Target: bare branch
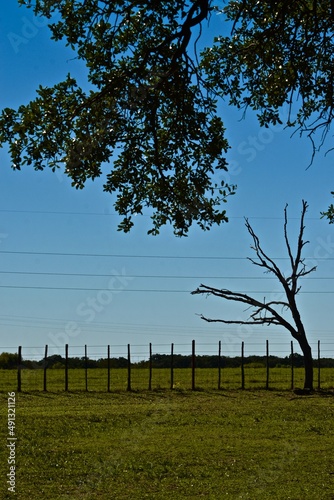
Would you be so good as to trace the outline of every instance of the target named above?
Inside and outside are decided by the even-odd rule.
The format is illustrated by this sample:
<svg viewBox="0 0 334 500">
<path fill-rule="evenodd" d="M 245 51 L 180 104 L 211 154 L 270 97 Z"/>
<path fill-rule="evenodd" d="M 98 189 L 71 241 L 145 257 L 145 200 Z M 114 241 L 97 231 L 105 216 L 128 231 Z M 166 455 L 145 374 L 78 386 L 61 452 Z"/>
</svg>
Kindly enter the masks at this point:
<svg viewBox="0 0 334 500">
<path fill-rule="evenodd" d="M 307 242 L 303 242 L 303 235 L 305 227 L 304 224 L 304 219 L 308 206 L 307 204 L 303 199 L 302 204 L 302 211 L 300 227 L 299 235 L 298 240 L 297 251 L 294 268 L 293 269 L 293 273 L 295 277 L 292 290 L 295 291 L 297 286 L 298 272 L 297 274 L 298 267 L 301 262 L 301 257 L 302 249 Z"/>
<path fill-rule="evenodd" d="M 245 224 L 249 233 L 252 237 L 254 244 L 255 245 L 250 247 L 255 251 L 260 261 L 260 263 L 251 258 L 247 258 L 255 265 L 265 268 L 269 272 L 273 273 L 278 279 L 284 287 L 285 281 L 283 274 L 275 263 L 263 250 L 260 244 L 259 239 L 255 233 L 247 218 Z"/>
<path fill-rule="evenodd" d="M 268 303 L 258 301 L 258 300 L 246 294 L 239 293 L 224 289 L 218 289 L 201 284 L 195 291 L 191 292 L 193 295 L 198 294 L 214 295 L 227 300 L 244 303 L 256 308 L 255 312 L 250 317 L 251 321 L 245 322 L 243 321 L 239 324 L 275 324 L 282 325 L 291 332 L 296 333 L 293 326 L 281 315 L 273 307 L 275 304 L 284 307 L 290 308 L 289 303 L 281 301 L 272 301 Z M 270 316 L 261 316 L 262 312 L 266 312 L 270 314 Z M 225 323 L 228 320 L 218 320 Z"/>
<path fill-rule="evenodd" d="M 300 259 L 302 260 L 300 261 L 303 267 L 303 268 L 297 275 L 299 279 L 299 277 L 303 277 L 313 272 L 317 269 L 317 266 L 314 266 L 308 270 L 306 270 L 306 267 L 304 263 L 304 259 Z"/>
<path fill-rule="evenodd" d="M 287 215 L 287 208 L 288 206 L 287 203 L 284 209 L 284 236 L 287 249 L 290 260 L 292 271 L 294 268 L 295 262 L 292 254 L 290 245 L 287 232 L 287 226 L 288 222 Z"/>
<path fill-rule="evenodd" d="M 218 322 L 226 324 L 236 324 L 249 325 L 253 325 L 260 324 L 256 321 L 250 321 L 234 320 L 230 320 L 216 319 L 208 318 L 201 314 L 200 316 L 201 318 L 202 319 L 207 322 Z"/>
<path fill-rule="evenodd" d="M 248 305 L 252 310 L 247 320 L 212 319 L 208 318 L 202 314 L 201 318 L 208 322 L 219 322 L 227 324 L 264 325 L 269 325 L 273 324 L 282 326 L 290 332 L 295 339 L 306 338 L 305 333 L 296 302 L 296 296 L 301 288 L 298 284 L 298 279 L 309 274 L 315 270 L 315 266 L 310 269 L 306 269 L 304 260 L 301 256 L 303 247 L 308 242 L 304 242 L 303 237 L 304 229 L 304 218 L 308 207 L 307 203 L 303 201 L 296 256 L 293 255 L 288 236 L 287 226 L 288 222 L 287 211 L 287 204 L 284 210 L 284 237 L 291 265 L 291 275 L 285 278 L 283 273 L 277 265 L 262 249 L 259 239 L 247 219 L 245 224 L 249 233 L 254 241 L 251 247 L 257 255 L 257 259 L 248 258 L 252 263 L 265 269 L 265 272 L 270 272 L 274 274 L 282 285 L 286 296 L 286 300 L 273 300 L 266 302 L 265 296 L 262 301 L 243 293 L 234 292 L 227 289 L 220 289 L 201 284 L 192 294 L 198 294 L 213 295 L 223 299 L 242 303 Z M 292 318 L 289 322 L 282 314 L 284 310 L 290 311 Z"/>
</svg>

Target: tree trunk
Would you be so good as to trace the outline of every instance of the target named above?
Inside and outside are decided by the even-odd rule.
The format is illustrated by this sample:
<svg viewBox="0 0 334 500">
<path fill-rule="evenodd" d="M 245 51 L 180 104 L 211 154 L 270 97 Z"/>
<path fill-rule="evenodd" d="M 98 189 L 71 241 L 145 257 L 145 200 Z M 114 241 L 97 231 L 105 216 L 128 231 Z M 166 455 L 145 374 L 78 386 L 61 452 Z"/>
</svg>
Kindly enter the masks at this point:
<svg viewBox="0 0 334 500">
<path fill-rule="evenodd" d="M 304 361 L 305 376 L 304 383 L 304 389 L 309 390 L 313 390 L 313 361 L 311 348 L 307 341 L 306 337 L 303 334 L 300 339 L 297 339 L 303 353 Z"/>
</svg>

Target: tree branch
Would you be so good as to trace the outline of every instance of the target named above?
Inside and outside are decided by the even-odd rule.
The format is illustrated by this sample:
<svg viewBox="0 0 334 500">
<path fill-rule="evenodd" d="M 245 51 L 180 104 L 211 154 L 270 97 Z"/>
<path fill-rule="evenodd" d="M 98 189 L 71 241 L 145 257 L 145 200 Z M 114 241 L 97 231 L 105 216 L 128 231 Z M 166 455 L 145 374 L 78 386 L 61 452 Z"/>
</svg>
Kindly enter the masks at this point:
<svg viewBox="0 0 334 500">
<path fill-rule="evenodd" d="M 272 300 L 267 303 L 265 298 L 261 301 L 243 293 L 234 292 L 227 289 L 220 289 L 201 284 L 192 294 L 200 294 L 213 295 L 223 299 L 246 304 L 254 309 L 247 320 L 210 319 L 202 314 L 201 318 L 206 321 L 221 322 L 227 324 L 240 324 L 255 325 L 264 324 L 268 325 L 273 324 L 282 326 L 289 331 L 294 338 L 305 335 L 304 329 L 297 306 L 295 298 L 301 288 L 298 285 L 298 278 L 307 275 L 316 269 L 316 267 L 306 270 L 304 260 L 301 256 L 303 247 L 307 242 L 303 242 L 304 224 L 304 219 L 308 205 L 304 200 L 302 203 L 302 212 L 297 246 L 296 257 L 293 256 L 288 236 L 287 227 L 287 204 L 284 210 L 284 236 L 291 266 L 291 275 L 286 278 L 273 260 L 262 249 L 259 239 L 255 233 L 247 218 L 246 221 L 246 227 L 253 240 L 253 246 L 250 247 L 255 251 L 259 261 L 249 258 L 252 263 L 274 274 L 282 285 L 287 300 Z M 278 312 L 277 308 L 285 309 L 290 311 L 294 324 L 287 320 Z M 298 271 L 299 265 L 302 268 Z"/>
<path fill-rule="evenodd" d="M 263 267 L 274 274 L 278 279 L 284 287 L 285 281 L 284 277 L 280 270 L 273 260 L 264 252 L 260 245 L 259 239 L 253 230 L 247 218 L 245 224 L 249 233 L 253 237 L 254 246 L 250 246 L 255 252 L 260 261 L 260 263 L 251 258 L 247 258 L 256 266 Z"/>
<path fill-rule="evenodd" d="M 250 317 L 252 319 L 251 323 L 246 323 L 242 322 L 242 324 L 264 324 L 273 323 L 282 325 L 290 331 L 296 333 L 293 326 L 271 306 L 277 304 L 283 307 L 289 307 L 289 303 L 272 301 L 268 303 L 258 301 L 258 300 L 246 294 L 239 293 L 226 289 L 218 289 L 201 284 L 200 287 L 190 293 L 193 294 L 204 294 L 217 296 L 226 300 L 230 300 L 236 302 L 240 302 L 258 308 Z M 270 317 L 263 317 L 257 318 L 255 317 L 264 311 L 270 313 Z M 226 320 L 222 320 L 224 323 Z"/>
</svg>

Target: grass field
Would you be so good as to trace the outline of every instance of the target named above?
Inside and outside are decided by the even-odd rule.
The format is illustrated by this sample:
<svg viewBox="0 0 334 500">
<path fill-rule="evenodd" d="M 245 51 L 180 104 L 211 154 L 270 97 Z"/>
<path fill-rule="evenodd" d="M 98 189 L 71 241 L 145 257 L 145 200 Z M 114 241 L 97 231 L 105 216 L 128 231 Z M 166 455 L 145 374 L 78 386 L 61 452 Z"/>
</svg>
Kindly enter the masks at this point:
<svg viewBox="0 0 334 500">
<path fill-rule="evenodd" d="M 269 372 L 269 389 L 287 390 L 291 388 L 291 368 L 271 368 Z M 210 390 L 218 388 L 218 369 L 207 368 L 203 369 L 197 368 L 195 374 L 195 388 Z M 23 369 L 21 375 L 23 392 L 43 390 L 43 369 Z M 245 365 L 245 389 L 260 389 L 266 387 L 266 368 L 258 368 Z M 88 369 L 87 376 L 87 386 L 89 391 L 107 391 L 108 382 L 106 369 Z M 241 368 L 223 368 L 221 372 L 221 389 L 237 389 L 241 388 Z M 47 389 L 53 392 L 58 391 L 63 391 L 65 387 L 65 371 L 61 369 L 49 369 L 47 373 Z M 171 385 L 171 369 L 152 369 L 152 389 L 169 389 Z M 143 390 L 148 389 L 149 381 L 149 369 L 133 368 L 131 374 L 131 388 L 135 390 Z M 68 374 L 68 390 L 78 391 L 86 389 L 85 369 L 69 369 Z M 110 391 L 116 391 L 127 390 L 127 369 L 111 369 L 110 376 Z M 174 377 L 173 384 L 174 388 L 184 390 L 192 388 L 192 370 L 184 369 L 174 369 Z M 17 370 L 0 370 L 0 390 L 5 392 L 17 389 Z M 320 383 L 321 389 L 328 390 L 334 388 L 334 368 L 321 368 Z M 294 368 L 294 388 L 303 387 L 304 372 L 303 368 Z M 318 373 L 315 368 L 315 381 L 314 386 L 318 387 Z"/>
<path fill-rule="evenodd" d="M 164 390 L 110 393 L 94 392 L 36 392 L 16 394 L 16 489 L 19 500 L 45 499 L 49 500 L 142 499 L 179 499 L 188 498 L 274 500 L 334 500 L 334 418 L 333 393 L 325 392 L 301 397 L 289 391 L 238 390 L 185 391 L 179 389 L 174 391 Z M 6 478 L 8 471 L 6 441 L 8 435 L 7 424 L 7 394 L 2 393 L 1 418 L 1 499 L 13 498 L 14 494 L 7 491 Z"/>
</svg>

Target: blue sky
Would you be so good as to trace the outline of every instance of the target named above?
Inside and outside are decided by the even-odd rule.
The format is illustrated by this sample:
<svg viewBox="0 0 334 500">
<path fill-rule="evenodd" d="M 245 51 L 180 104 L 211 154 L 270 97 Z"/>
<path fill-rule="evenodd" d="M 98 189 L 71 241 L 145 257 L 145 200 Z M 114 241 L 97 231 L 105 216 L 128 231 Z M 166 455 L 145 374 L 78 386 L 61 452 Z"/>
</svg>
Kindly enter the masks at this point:
<svg viewBox="0 0 334 500">
<path fill-rule="evenodd" d="M 9 157 L 5 149 L 0 150 L 0 330 L 1 334 L 0 351 L 14 351 L 22 344 L 24 357 L 40 359 L 47 343 L 50 353 L 64 353 L 64 344 L 69 342 L 71 355 L 82 356 L 85 343 L 92 357 L 106 356 L 106 346 L 110 343 L 113 355 L 125 355 L 127 343 L 131 343 L 134 358 L 140 359 L 148 354 L 148 343 L 152 342 L 154 352 L 169 352 L 171 342 L 175 343 L 175 352 L 190 352 L 191 340 L 196 339 L 198 353 L 215 353 L 220 339 L 224 355 L 239 354 L 241 340 L 245 341 L 245 353 L 264 352 L 266 338 L 270 341 L 272 353 L 289 355 L 290 335 L 278 329 L 266 327 L 237 327 L 203 323 L 197 314 L 235 319 L 248 317 L 242 307 L 214 299 L 189 295 L 200 283 L 256 293 L 269 299 L 279 292 L 278 284 L 244 258 L 252 256 L 251 241 L 244 224 L 244 217 L 248 217 L 264 248 L 270 256 L 282 259 L 286 257 L 283 239 L 283 212 L 285 204 L 289 205 L 289 228 L 293 245 L 296 238 L 302 198 L 309 202 L 305 236 L 310 242 L 304 249 L 309 265 L 317 265 L 317 271 L 304 281 L 298 304 L 314 351 L 318 339 L 322 341 L 323 355 L 334 356 L 334 342 L 332 337 L 334 277 L 334 228 L 319 216 L 331 201 L 330 191 L 334 188 L 332 166 L 333 154 L 318 153 L 311 168 L 307 168 L 312 154 L 309 141 L 281 128 L 260 129 L 251 112 L 243 121 L 240 114 L 222 103 L 220 107 L 231 148 L 228 155 L 231 170 L 225 176 L 226 181 L 238 184 L 237 194 L 225 204 L 230 222 L 207 233 L 193 226 L 187 239 L 177 239 L 168 226 L 156 237 L 146 235 L 151 223 L 148 216 L 139 216 L 131 234 L 124 235 L 116 231 L 118 220 L 113 208 L 113 198 L 102 190 L 104 179 L 88 183 L 84 190 L 76 191 L 63 173 L 36 172 L 29 166 L 19 173 L 11 170 Z M 0 107 L 16 107 L 33 99 L 38 85 L 52 85 L 63 79 L 69 71 L 79 80 L 84 78 L 86 71 L 82 64 L 73 58 L 74 54 L 62 44 L 50 41 L 48 28 L 43 20 L 35 20 L 31 11 L 21 7 L 13 0 L 2 7 L 0 18 L 0 49 L 2 68 L 0 83 Z M 222 25 L 222 18 L 213 19 L 215 29 Z M 284 269 L 288 260 L 278 260 Z"/>
</svg>

